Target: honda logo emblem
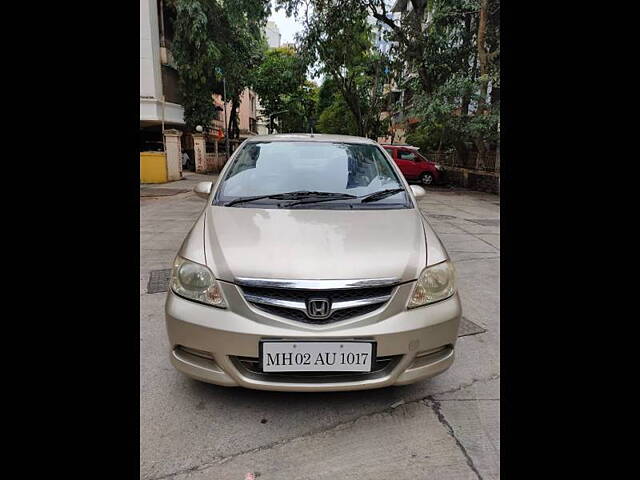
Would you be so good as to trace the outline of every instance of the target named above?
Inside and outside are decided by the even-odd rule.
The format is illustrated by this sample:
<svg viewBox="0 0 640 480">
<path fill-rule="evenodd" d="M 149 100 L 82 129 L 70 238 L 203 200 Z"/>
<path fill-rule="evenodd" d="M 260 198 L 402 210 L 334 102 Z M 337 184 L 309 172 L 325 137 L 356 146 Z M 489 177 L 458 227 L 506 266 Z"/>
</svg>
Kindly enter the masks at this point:
<svg viewBox="0 0 640 480">
<path fill-rule="evenodd" d="M 310 318 L 317 319 L 323 319 L 329 317 L 331 314 L 331 305 L 329 300 L 325 298 L 313 298 L 308 300 L 307 305 L 307 314 Z"/>
</svg>

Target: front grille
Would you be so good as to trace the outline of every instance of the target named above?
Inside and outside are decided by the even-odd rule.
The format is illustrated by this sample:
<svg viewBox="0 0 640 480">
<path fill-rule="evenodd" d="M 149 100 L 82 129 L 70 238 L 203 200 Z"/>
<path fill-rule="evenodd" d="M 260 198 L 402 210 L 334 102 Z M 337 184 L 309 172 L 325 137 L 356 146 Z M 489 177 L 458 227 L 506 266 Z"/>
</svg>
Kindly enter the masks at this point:
<svg viewBox="0 0 640 480">
<path fill-rule="evenodd" d="M 328 290 L 316 290 L 300 289 L 253 287 L 243 286 L 242 289 L 244 293 L 258 296 L 262 296 L 282 300 L 293 300 L 304 301 L 311 297 L 324 297 L 329 298 L 332 302 L 363 299 L 381 296 L 390 295 L 393 288 L 392 286 L 384 287 L 357 288 Z"/>
<path fill-rule="evenodd" d="M 324 290 L 297 289 L 281 288 L 253 287 L 241 286 L 243 293 L 251 305 L 268 313 L 288 319 L 318 325 L 327 324 L 349 319 L 369 313 L 377 309 L 389 300 L 394 286 Z M 340 302 L 356 301 L 380 298 L 384 300 L 368 304 L 339 309 L 335 309 L 329 317 L 322 319 L 309 318 L 304 309 L 292 308 L 252 301 L 256 297 L 269 300 L 295 302 L 301 305 L 306 303 L 310 298 L 325 298 L 330 300 L 332 306 Z"/>
<path fill-rule="evenodd" d="M 334 382 L 350 382 L 381 377 L 391 372 L 401 359 L 403 355 L 394 355 L 396 356 L 379 357 L 375 359 L 371 372 L 270 372 L 266 373 L 261 370 L 258 358 L 250 357 L 242 357 L 230 356 L 232 362 L 240 372 L 247 376 L 257 379 L 266 380 L 274 382 L 292 382 L 311 383 Z"/>
<path fill-rule="evenodd" d="M 314 319 L 310 318 L 303 312 L 299 310 L 255 303 L 255 307 L 274 315 L 297 321 L 321 325 L 340 321 L 366 314 L 379 308 L 380 304 L 373 304 L 360 307 L 355 307 L 336 311 L 329 317 L 325 319 Z"/>
</svg>

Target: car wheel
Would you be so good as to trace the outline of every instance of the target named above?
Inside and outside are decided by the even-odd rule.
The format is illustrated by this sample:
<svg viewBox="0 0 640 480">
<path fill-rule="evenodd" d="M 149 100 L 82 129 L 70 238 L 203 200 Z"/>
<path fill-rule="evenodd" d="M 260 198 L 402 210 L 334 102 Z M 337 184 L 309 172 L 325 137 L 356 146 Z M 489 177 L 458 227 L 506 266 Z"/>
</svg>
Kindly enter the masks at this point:
<svg viewBox="0 0 640 480">
<path fill-rule="evenodd" d="M 431 185 L 433 182 L 433 177 L 431 173 L 427 172 L 426 172 L 422 174 L 420 178 L 420 183 L 423 185 Z"/>
</svg>

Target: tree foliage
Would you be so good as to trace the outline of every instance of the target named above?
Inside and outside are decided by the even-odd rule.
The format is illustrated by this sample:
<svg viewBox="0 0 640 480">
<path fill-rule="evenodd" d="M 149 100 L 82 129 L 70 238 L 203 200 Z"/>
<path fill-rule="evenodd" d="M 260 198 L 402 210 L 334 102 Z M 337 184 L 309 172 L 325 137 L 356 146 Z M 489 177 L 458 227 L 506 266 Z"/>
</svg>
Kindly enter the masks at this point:
<svg viewBox="0 0 640 480">
<path fill-rule="evenodd" d="M 341 96 L 337 96 L 331 104 L 323 110 L 319 117 L 317 125 L 317 132 L 331 134 L 354 135 L 358 135 L 358 127 L 355 118 L 344 100 Z"/>
<path fill-rule="evenodd" d="M 387 122 L 381 120 L 383 110 L 391 110 L 385 88 L 391 85 L 405 91 L 404 113 L 419 120 L 410 133 L 410 139 L 430 149 L 456 148 L 463 156 L 472 144 L 481 153 L 498 139 L 500 74 L 499 61 L 500 51 L 499 0 L 405 0 L 411 8 L 401 14 L 391 14 L 388 0 L 275 0 L 275 5 L 303 22 L 303 33 L 297 37 L 297 49 L 281 48 L 267 51 L 261 32 L 271 7 L 270 0 L 171 0 L 176 9 L 174 52 L 178 65 L 187 125 L 209 124 L 214 114 L 210 93 L 221 92 L 219 69 L 225 74 L 229 96 L 237 107 L 240 94 L 246 86 L 253 86 L 259 96 L 266 115 L 287 110 L 279 116 L 280 131 L 308 131 L 311 121 L 317 118 L 317 129 L 329 133 L 351 133 L 374 138 L 387 134 Z M 386 35 L 392 46 L 391 55 L 383 55 L 372 46 L 371 16 L 387 27 Z M 325 79 L 320 89 L 306 79 L 309 69 L 314 76 L 322 75 Z M 231 132 L 238 132 L 233 112 L 230 119 Z"/>
<path fill-rule="evenodd" d="M 323 74 L 330 78 L 342 98 L 342 103 L 347 106 L 355 120 L 357 135 L 376 137 L 381 127 L 380 114 L 382 104 L 382 89 L 387 69 L 387 60 L 372 48 L 371 29 L 368 23 L 366 14 L 362 9 L 351 11 L 343 8 L 340 0 L 309 1 L 313 8 L 305 10 L 304 31 L 297 38 L 301 54 L 308 65 L 316 67 L 314 74 Z"/>
<path fill-rule="evenodd" d="M 172 47 L 179 75 L 179 85 L 185 110 L 185 122 L 188 128 L 193 128 L 197 125 L 210 125 L 216 113 L 211 97 L 212 93 L 222 93 L 222 76 L 226 80 L 227 98 L 234 103 L 229 120 L 229 131 L 237 136 L 238 131 L 235 110 L 238 105 L 241 92 L 252 83 L 252 73 L 261 60 L 263 52 L 266 47 L 262 34 L 262 29 L 270 10 L 270 0 L 235 0 L 231 2 L 220 0 L 172 0 L 172 5 L 176 8 L 175 35 Z"/>
<path fill-rule="evenodd" d="M 318 94 L 318 101 L 317 108 L 318 112 L 322 112 L 333 104 L 339 92 L 338 86 L 335 80 L 330 77 L 326 77 L 323 82 L 319 89 Z"/>
<path fill-rule="evenodd" d="M 338 82 L 344 99 L 358 122 L 362 123 L 357 109 L 364 107 L 376 115 L 375 101 L 368 103 L 363 88 L 358 89 L 358 84 L 375 83 L 376 71 L 366 67 L 365 26 L 361 19 L 371 16 L 387 27 L 387 38 L 392 44 L 392 58 L 385 59 L 397 85 L 411 100 L 403 106 L 406 114 L 417 117 L 420 121 L 413 131 L 412 140 L 420 139 L 430 146 L 444 148 L 454 146 L 463 155 L 472 142 L 480 152 L 496 139 L 499 114 L 499 59 L 500 52 L 499 0 L 406 0 L 408 10 L 400 15 L 389 12 L 389 0 L 277 0 L 289 14 L 304 15 L 306 24 L 303 44 L 323 66 L 323 70 Z"/>
<path fill-rule="evenodd" d="M 264 114 L 268 119 L 271 114 L 277 114 L 278 124 L 281 131 L 283 127 L 288 131 L 308 131 L 309 123 L 315 116 L 317 89 L 316 85 L 306 79 L 306 66 L 295 50 L 289 47 L 281 47 L 268 50 L 262 62 L 255 71 L 253 87 L 260 99 Z"/>
</svg>

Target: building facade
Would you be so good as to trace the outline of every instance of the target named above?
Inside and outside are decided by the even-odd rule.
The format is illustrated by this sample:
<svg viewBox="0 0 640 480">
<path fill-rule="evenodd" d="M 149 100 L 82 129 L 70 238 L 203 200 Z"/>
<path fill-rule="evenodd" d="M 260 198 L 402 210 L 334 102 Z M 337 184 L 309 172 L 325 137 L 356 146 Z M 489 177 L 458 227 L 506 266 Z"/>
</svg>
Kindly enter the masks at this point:
<svg viewBox="0 0 640 480">
<path fill-rule="evenodd" d="M 281 47 L 281 40 L 282 36 L 276 23 L 272 21 L 267 21 L 264 32 L 269 48 L 277 48 Z M 260 104 L 260 99 L 256 95 L 255 99 L 256 111 L 256 129 L 259 135 L 264 135 L 268 134 L 268 117 L 266 117 Z"/>
<path fill-rule="evenodd" d="M 166 128 L 184 128 L 184 113 L 177 87 L 178 77 L 171 53 L 169 35 L 161 19 L 159 0 L 140 0 L 140 129 L 144 132 L 156 132 L 161 135 L 161 130 L 163 123 Z"/>
<path fill-rule="evenodd" d="M 278 27 L 276 23 L 272 21 L 268 21 L 265 27 L 265 35 L 269 48 L 277 48 L 281 46 L 281 34 Z"/>
</svg>

